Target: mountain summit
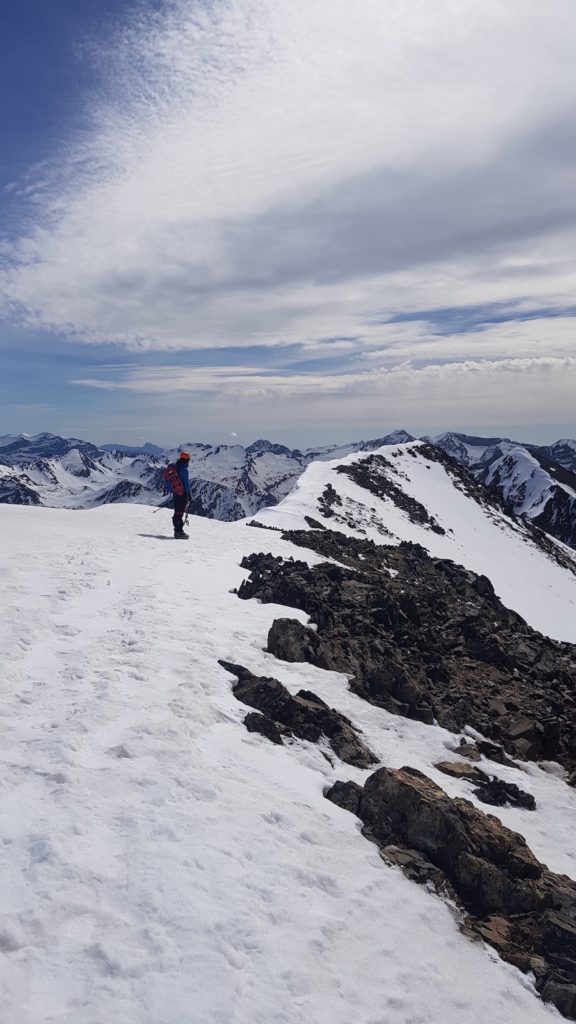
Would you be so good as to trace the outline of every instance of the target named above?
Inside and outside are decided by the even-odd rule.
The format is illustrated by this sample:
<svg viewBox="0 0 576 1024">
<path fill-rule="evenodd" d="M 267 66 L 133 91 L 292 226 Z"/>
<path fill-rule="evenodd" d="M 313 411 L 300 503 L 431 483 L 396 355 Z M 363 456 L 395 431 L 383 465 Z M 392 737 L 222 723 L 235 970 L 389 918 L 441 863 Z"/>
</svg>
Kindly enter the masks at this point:
<svg viewBox="0 0 576 1024">
<path fill-rule="evenodd" d="M 6 1020 L 71 1022 L 120 1021 L 359 1024 L 409 1021 L 539 1024 L 576 1013 L 576 975 L 572 950 L 576 897 L 573 838 L 576 822 L 573 796 L 576 651 L 576 557 L 564 546 L 506 514 L 497 499 L 436 446 L 408 441 L 310 463 L 280 504 L 231 523 L 191 515 L 187 546 L 170 540 L 170 515 L 136 503 L 103 505 L 81 513 L 63 508 L 0 506 L 2 602 L 4 792 L 0 822 L 6 877 L 13 879 L 3 921 L 2 980 Z M 80 482 L 87 467 L 78 453 L 67 452 L 67 472 Z M 228 448 L 209 452 L 231 474 L 239 454 Z"/>
</svg>

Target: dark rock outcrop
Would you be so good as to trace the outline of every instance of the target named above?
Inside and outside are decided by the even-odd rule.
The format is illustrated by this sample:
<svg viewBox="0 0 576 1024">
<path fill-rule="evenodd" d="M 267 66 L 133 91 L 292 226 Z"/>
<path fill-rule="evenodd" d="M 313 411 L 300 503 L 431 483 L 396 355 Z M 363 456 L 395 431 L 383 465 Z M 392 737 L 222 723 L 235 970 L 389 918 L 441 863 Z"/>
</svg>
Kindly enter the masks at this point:
<svg viewBox="0 0 576 1024">
<path fill-rule="evenodd" d="M 466 800 L 452 799 L 421 772 L 406 767 L 399 770 L 380 768 L 368 778 L 363 788 L 337 783 L 324 795 L 340 806 L 353 811 L 362 820 L 364 835 L 378 845 L 385 859 L 400 865 L 413 880 L 433 884 L 438 891 L 450 894 L 468 914 L 464 930 L 482 936 L 507 960 L 526 971 L 534 971 L 537 989 L 565 1015 L 576 1017 L 576 882 L 550 871 L 531 852 L 522 836 L 504 827 L 499 820 L 479 810 Z"/>
<path fill-rule="evenodd" d="M 268 635 L 268 650 L 281 660 L 289 662 L 308 662 L 316 665 L 318 658 L 319 638 L 315 632 L 297 620 L 282 618 L 274 621 Z"/>
<path fill-rule="evenodd" d="M 536 806 L 534 797 L 519 788 L 516 784 L 507 782 L 487 774 L 476 765 L 469 762 L 453 762 L 449 761 L 436 764 L 435 767 L 446 775 L 474 784 L 476 787 L 473 791 L 480 801 L 495 806 L 505 806 L 509 805 L 525 809 L 534 810 Z"/>
<path fill-rule="evenodd" d="M 536 810 L 536 803 L 534 797 L 521 789 L 515 784 L 493 777 L 482 781 L 473 792 L 481 802 L 494 806 L 504 806 L 508 805 L 530 810 Z"/>
<path fill-rule="evenodd" d="M 263 736 L 279 746 L 283 744 L 282 736 L 291 733 L 288 729 L 282 727 L 267 716 L 256 712 L 249 712 L 244 719 L 244 724 L 249 732 L 255 732 Z"/>
<path fill-rule="evenodd" d="M 332 749 L 342 761 L 360 768 L 371 768 L 378 760 L 363 742 L 351 722 L 343 715 L 330 707 L 315 694 L 306 690 L 301 690 L 294 696 L 277 680 L 269 677 L 255 676 L 242 666 L 221 660 L 220 664 L 239 680 L 233 688 L 234 696 L 241 702 L 261 712 L 260 716 L 248 715 L 245 724 L 250 731 L 257 731 L 275 743 L 282 742 L 282 735 L 292 735 L 316 743 L 322 736 L 326 736 Z"/>
<path fill-rule="evenodd" d="M 268 650 L 283 660 L 303 661 L 351 675 L 351 689 L 365 699 L 387 710 L 428 723 L 436 721 L 454 732 L 469 724 L 487 736 L 496 760 L 503 760 L 503 749 L 515 758 L 557 760 L 572 772 L 576 766 L 576 646 L 543 637 L 499 601 L 489 580 L 445 559 L 431 558 L 421 546 L 409 543 L 387 546 L 325 530 L 285 532 L 286 539 L 336 560 L 341 564 L 324 563 L 311 567 L 301 561 L 255 553 L 241 562 L 252 574 L 239 588 L 239 596 L 297 608 L 308 614 L 317 627 L 313 630 L 292 619 L 277 619 L 269 633 Z"/>
</svg>

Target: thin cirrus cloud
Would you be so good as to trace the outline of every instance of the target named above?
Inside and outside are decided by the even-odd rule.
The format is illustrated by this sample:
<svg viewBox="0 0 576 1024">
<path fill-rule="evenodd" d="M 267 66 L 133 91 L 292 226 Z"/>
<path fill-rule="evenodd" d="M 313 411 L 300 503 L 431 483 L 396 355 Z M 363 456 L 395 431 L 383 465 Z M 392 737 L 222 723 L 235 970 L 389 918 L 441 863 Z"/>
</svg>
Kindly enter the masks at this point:
<svg viewBox="0 0 576 1024">
<path fill-rule="evenodd" d="M 486 423 L 498 424 L 498 429 L 533 430 L 535 405 L 539 402 L 544 384 L 555 393 L 555 405 L 550 410 L 550 420 L 543 419 L 539 428 L 548 425 L 552 436 L 555 425 L 570 417 L 576 383 L 576 357 L 545 356 L 516 358 L 470 359 L 417 366 L 407 362 L 336 373 L 267 373 L 256 367 L 182 367 L 175 365 L 152 369 L 133 367 L 107 377 L 79 379 L 76 383 L 108 393 L 133 393 L 154 410 L 154 402 L 168 397 L 173 411 L 179 408 L 179 394 L 199 412 L 205 429 L 218 429 L 233 416 L 252 432 L 268 421 L 279 436 L 294 436 L 294 410 L 298 408 L 298 420 L 308 428 L 302 432 L 301 441 L 309 437 L 308 430 L 322 431 L 331 424 L 331 432 L 344 439 L 343 424 L 335 428 L 346 409 L 346 422 L 363 431 L 374 431 L 374 424 L 407 424 L 416 433 L 460 428 L 464 422 L 469 430 L 486 430 Z M 480 390 L 484 396 L 481 406 L 475 400 Z"/>
<path fill-rule="evenodd" d="M 386 0 L 322 0 L 281 5 L 275 0 L 218 0 L 212 3 L 173 0 L 163 6 L 140 4 L 104 49 L 92 53 L 103 86 L 85 99 L 89 130 L 56 156 L 26 230 L 4 242 L 5 269 L 0 292 L 24 322 L 90 344 L 113 342 L 140 352 L 260 347 L 263 363 L 249 371 L 157 367 L 113 380 L 77 378 L 77 383 L 94 388 L 161 392 L 169 379 L 178 390 L 238 389 L 246 394 L 351 392 L 381 385 L 395 365 L 415 386 L 437 364 L 439 381 L 474 373 L 491 380 L 498 363 L 515 373 L 546 374 L 573 353 L 570 316 L 557 315 L 573 302 L 576 211 L 572 171 L 576 148 L 572 128 L 576 99 L 573 57 L 576 11 L 573 1 L 489 0 Z M 511 318 L 507 328 L 466 331 L 447 337 L 417 311 L 496 304 Z M 328 351 L 340 361 L 333 377 L 266 371 L 266 349 L 299 345 L 303 360 Z M 524 318 L 533 307 L 541 312 L 537 325 Z M 402 313 L 416 314 L 415 321 L 398 323 Z"/>
<path fill-rule="evenodd" d="M 221 401 L 236 397 L 251 399 L 260 396 L 274 396 L 280 399 L 296 396 L 326 397 L 345 392 L 376 394 L 402 381 L 404 388 L 417 388 L 432 381 L 438 382 L 471 377 L 477 378 L 506 374 L 518 377 L 528 374 L 549 373 L 570 374 L 573 382 L 576 374 L 576 356 L 552 356 L 528 357 L 517 358 L 471 359 L 415 366 L 409 361 L 359 370 L 336 373 L 286 373 L 262 372 L 261 368 L 228 366 L 214 367 L 194 367 L 166 366 L 149 369 L 137 367 L 127 369 L 108 377 L 76 379 L 73 383 L 106 391 L 134 391 L 148 394 L 211 393 Z"/>
<path fill-rule="evenodd" d="M 366 431 L 385 416 L 388 423 L 407 424 L 416 432 L 468 425 L 468 429 L 486 430 L 486 423 L 517 424 L 517 429 L 533 430 L 535 409 L 542 404 L 542 393 L 555 395 L 553 405 L 546 404 L 547 413 L 541 417 L 540 428 L 570 422 L 573 411 L 573 396 L 576 389 L 576 358 L 573 341 L 573 322 L 568 318 L 558 323 L 560 339 L 554 355 L 547 355 L 542 340 L 542 320 L 489 324 L 471 334 L 434 335 L 427 321 L 400 324 L 397 336 L 384 349 L 373 349 L 354 355 L 345 349 L 339 361 L 330 359 L 322 372 L 307 368 L 306 360 L 301 360 L 297 369 L 288 359 L 280 370 L 264 370 L 259 366 L 183 366 L 179 365 L 103 367 L 98 376 L 76 378 L 74 384 L 108 393 L 132 393 L 147 401 L 164 396 L 177 407 L 179 395 L 192 397 L 195 409 L 216 423 L 225 423 L 231 415 L 250 419 L 254 427 L 272 411 L 277 430 L 293 431 L 295 401 L 301 420 L 312 428 L 338 423 L 344 409 L 347 421 Z M 476 357 L 469 356 L 471 340 Z M 515 356 L 501 355 L 506 351 L 515 351 Z"/>
</svg>

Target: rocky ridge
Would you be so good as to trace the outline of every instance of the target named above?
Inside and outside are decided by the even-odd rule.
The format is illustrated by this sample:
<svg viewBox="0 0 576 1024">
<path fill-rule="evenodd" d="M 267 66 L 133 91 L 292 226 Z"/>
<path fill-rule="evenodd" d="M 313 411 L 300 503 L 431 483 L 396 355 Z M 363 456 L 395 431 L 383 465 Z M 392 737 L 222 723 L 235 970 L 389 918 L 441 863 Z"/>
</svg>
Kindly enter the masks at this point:
<svg viewBox="0 0 576 1024">
<path fill-rule="evenodd" d="M 241 564 L 250 574 L 237 591 L 239 597 L 296 608 L 310 616 L 314 627 L 286 617 L 275 619 L 268 633 L 267 651 L 279 659 L 347 673 L 351 691 L 369 702 L 394 713 L 477 737 L 460 740 L 453 750 L 462 758 L 435 764 L 438 771 L 471 785 L 480 802 L 537 810 L 532 795 L 486 771 L 490 760 L 516 769 L 520 761 L 545 759 L 559 761 L 576 782 L 576 646 L 543 637 L 499 600 L 489 579 L 445 559 L 432 558 L 419 544 L 383 545 L 330 530 L 309 516 L 309 530 L 283 532 L 283 538 L 330 560 L 314 565 L 261 552 L 246 557 Z M 576 882 L 539 862 L 522 836 L 464 798 L 452 798 L 422 772 L 408 766 L 398 769 L 380 767 L 361 784 L 349 780 L 333 783 L 324 796 L 360 819 L 364 836 L 377 845 L 386 864 L 400 868 L 412 881 L 427 886 L 458 909 L 461 930 L 471 938 L 485 940 L 504 959 L 534 978 L 537 992 L 568 1018 L 576 1019 Z M 236 698 L 255 709 L 245 717 L 245 727 L 280 745 L 292 737 L 318 743 L 325 738 L 342 762 L 368 770 L 376 760 L 351 721 L 306 689 L 293 696 L 277 679 L 255 676 L 243 666 L 220 662 L 237 680 L 233 687 Z M 342 510 L 336 490 L 323 494 L 322 515 Z"/>
<path fill-rule="evenodd" d="M 307 613 L 317 628 L 310 629 L 297 620 L 281 619 L 274 623 L 268 636 L 268 650 L 284 661 L 304 661 L 351 675 L 351 689 L 368 701 L 393 712 L 430 723 L 436 721 L 453 732 L 472 726 L 519 759 L 555 759 L 573 773 L 576 767 L 576 646 L 543 637 L 497 599 L 490 581 L 446 559 L 432 559 L 421 546 L 408 543 L 386 546 L 324 530 L 285 533 L 288 540 L 339 561 L 309 567 L 306 562 L 284 560 L 261 553 L 250 556 L 243 564 L 252 574 L 240 587 L 239 596 L 296 608 Z"/>
</svg>

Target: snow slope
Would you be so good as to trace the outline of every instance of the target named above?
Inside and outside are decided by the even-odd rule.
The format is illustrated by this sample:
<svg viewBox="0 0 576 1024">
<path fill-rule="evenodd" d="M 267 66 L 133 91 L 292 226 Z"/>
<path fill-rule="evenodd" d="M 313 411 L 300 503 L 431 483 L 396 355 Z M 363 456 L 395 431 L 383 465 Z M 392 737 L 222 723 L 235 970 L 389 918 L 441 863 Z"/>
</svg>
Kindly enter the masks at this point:
<svg viewBox="0 0 576 1024">
<path fill-rule="evenodd" d="M 443 449 L 460 464 L 466 466 L 478 480 L 498 495 L 501 501 L 517 515 L 530 521 L 562 542 L 576 549 L 576 441 L 565 439 L 548 446 L 522 445 L 508 439 L 472 437 L 460 434 L 447 433 L 431 439 L 432 443 Z"/>
<path fill-rule="evenodd" d="M 3 652 L 0 835 L 2 850 L 0 985 L 2 1019 L 11 1024 L 386 1024 L 540 1024 L 562 1018 L 534 995 L 530 981 L 480 943 L 472 944 L 460 933 L 450 907 L 385 864 L 360 834 L 354 818 L 323 799 L 323 788 L 337 778 L 361 778 L 365 772 L 325 760 L 319 747 L 298 740 L 281 749 L 244 730 L 245 709 L 232 697 L 230 676 L 216 663 L 222 656 L 281 679 L 292 691 L 309 686 L 362 727 L 371 746 L 388 766 L 407 764 L 425 771 L 450 793 L 470 796 L 468 788 L 430 768 L 458 739 L 444 730 L 393 716 L 354 697 L 343 675 L 279 661 L 263 651 L 268 628 L 283 608 L 238 599 L 232 591 L 247 574 L 237 566 L 242 556 L 259 549 L 316 561 L 314 555 L 283 542 L 279 534 L 193 517 L 188 545 L 168 540 L 169 514 L 127 504 L 80 511 L 0 506 L 0 648 Z M 530 765 L 522 785 L 536 795 L 539 811 L 498 810 L 503 821 L 524 833 L 538 857 L 574 876 L 574 795 L 560 779 Z M 415 468 L 411 488 L 430 472 L 429 497 L 441 509 L 447 489 L 439 474 Z M 293 516 L 318 468 L 313 467 L 277 516 Z M 487 534 L 475 521 L 460 528 L 479 533 L 475 559 Z M 461 531 L 450 550 L 465 542 Z"/>
<path fill-rule="evenodd" d="M 364 535 L 379 543 L 395 543 L 405 540 L 422 544 L 434 557 L 449 558 L 490 579 L 503 603 L 518 612 L 536 629 L 554 638 L 576 642 L 576 575 L 569 572 L 533 543 L 525 530 L 487 503 L 478 501 L 456 485 L 455 480 L 442 464 L 429 458 L 420 441 L 383 448 L 376 452 L 392 462 L 390 476 L 402 492 L 419 501 L 445 531 L 443 536 L 415 522 L 390 499 L 377 497 L 337 471 L 339 466 L 349 466 L 371 455 L 356 455 L 340 460 L 312 464 L 300 478 L 290 495 L 276 508 L 262 510 L 255 518 L 261 523 L 289 528 L 306 528 L 306 514 L 328 526 L 350 535 Z M 329 483 L 343 499 L 343 508 L 335 507 L 335 516 L 322 515 L 318 500 Z M 566 558 L 572 558 L 576 571 L 576 558 L 563 548 Z M 388 535 L 382 533 L 382 524 L 389 531 Z M 350 526 L 347 517 L 359 526 Z"/>
</svg>

